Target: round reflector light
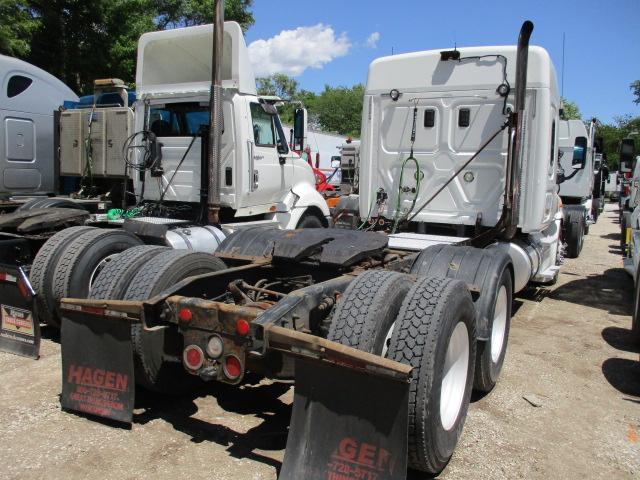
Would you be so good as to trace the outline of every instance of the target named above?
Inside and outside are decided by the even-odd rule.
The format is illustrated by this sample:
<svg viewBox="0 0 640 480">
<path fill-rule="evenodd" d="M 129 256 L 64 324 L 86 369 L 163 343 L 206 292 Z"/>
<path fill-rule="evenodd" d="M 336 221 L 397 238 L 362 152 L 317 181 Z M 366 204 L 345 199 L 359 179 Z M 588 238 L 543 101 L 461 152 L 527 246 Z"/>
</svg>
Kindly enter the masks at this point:
<svg viewBox="0 0 640 480">
<path fill-rule="evenodd" d="M 236 323 L 236 331 L 238 334 L 242 336 L 246 336 L 249 332 L 250 326 L 248 321 L 244 319 L 238 319 Z"/>
<path fill-rule="evenodd" d="M 224 367 L 224 372 L 227 377 L 232 380 L 236 379 L 241 376 L 242 371 L 242 367 L 240 361 L 235 355 L 230 355 L 225 358 Z"/>
<path fill-rule="evenodd" d="M 202 365 L 204 361 L 204 356 L 202 350 L 197 345 L 191 345 L 186 347 L 183 353 L 183 361 L 186 367 L 192 370 L 198 370 Z"/>
<path fill-rule="evenodd" d="M 213 358 L 218 358 L 222 355 L 223 351 L 223 343 L 222 339 L 218 336 L 214 334 L 208 341 L 206 349 L 208 355 Z"/>
<path fill-rule="evenodd" d="M 178 316 L 181 322 L 190 322 L 192 318 L 192 312 L 187 308 L 183 308 L 179 310 Z"/>
</svg>

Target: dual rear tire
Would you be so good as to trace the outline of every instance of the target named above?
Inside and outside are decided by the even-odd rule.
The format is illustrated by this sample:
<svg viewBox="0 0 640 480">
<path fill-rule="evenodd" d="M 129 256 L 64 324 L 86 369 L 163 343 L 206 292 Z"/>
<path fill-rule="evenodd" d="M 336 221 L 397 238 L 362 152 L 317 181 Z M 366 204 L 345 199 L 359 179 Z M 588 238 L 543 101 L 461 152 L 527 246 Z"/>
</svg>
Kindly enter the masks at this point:
<svg viewBox="0 0 640 480">
<path fill-rule="evenodd" d="M 472 388 L 475 353 L 475 312 L 471 296 L 465 284 L 459 280 L 430 277 L 416 278 L 401 273 L 385 271 L 369 271 L 361 275 L 350 284 L 334 312 L 328 339 L 413 366 L 409 395 L 409 466 L 414 469 L 436 474 L 444 468 L 452 455 L 464 425 Z"/>
<path fill-rule="evenodd" d="M 87 298 L 97 273 L 117 254 L 142 243 L 136 236 L 124 231 L 79 226 L 65 229 L 52 236 L 37 253 L 30 271 L 30 281 L 37 294 L 34 309 L 36 318 L 40 321 L 56 328 L 60 327 L 61 317 L 58 305 L 59 300 L 65 297 Z"/>
<path fill-rule="evenodd" d="M 91 298 L 100 299 L 147 300 L 171 287 L 187 277 L 225 269 L 226 265 L 218 258 L 206 253 L 177 250 L 154 246 L 140 246 L 124 252 L 114 259 L 98 276 L 92 289 Z M 132 324 L 131 331 L 136 383 L 148 390 L 164 394 L 182 394 L 203 385 L 202 380 L 184 371 L 181 361 L 183 346 L 182 337 L 174 326 L 155 330 L 144 330 L 141 324 Z"/>
</svg>

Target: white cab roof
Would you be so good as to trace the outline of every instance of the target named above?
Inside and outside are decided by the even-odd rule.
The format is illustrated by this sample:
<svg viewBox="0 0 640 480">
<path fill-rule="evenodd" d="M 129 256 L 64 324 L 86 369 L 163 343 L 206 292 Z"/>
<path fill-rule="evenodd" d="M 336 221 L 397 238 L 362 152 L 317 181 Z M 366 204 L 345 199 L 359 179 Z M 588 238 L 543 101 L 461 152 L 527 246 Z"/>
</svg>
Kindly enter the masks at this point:
<svg viewBox="0 0 640 480">
<path fill-rule="evenodd" d="M 212 47 L 213 24 L 146 33 L 139 39 L 136 78 L 136 90 L 138 97 L 162 93 L 183 93 L 208 91 L 211 84 Z M 241 28 L 236 22 L 225 22 L 224 27 L 225 33 L 223 43 L 222 82 L 224 88 L 233 88 L 248 94 L 256 94 L 255 79 Z"/>
<path fill-rule="evenodd" d="M 572 119 L 574 120 L 561 120 L 559 124 L 559 147 L 569 147 L 573 148 L 575 142 L 575 138 L 580 137 L 588 138 L 589 137 L 587 129 L 582 120 Z"/>
<path fill-rule="evenodd" d="M 366 89 L 366 93 L 387 93 L 392 89 L 408 91 L 434 90 L 441 91 L 495 89 L 502 81 L 502 62 L 490 57 L 477 60 L 458 61 L 454 60 L 441 61 L 440 52 L 451 48 L 408 53 L 378 58 L 370 64 Z M 531 46 L 529 52 L 527 83 L 528 88 L 550 88 L 556 92 L 557 87 L 555 70 L 548 53 L 543 47 Z M 458 48 L 462 60 L 466 57 L 488 56 L 499 54 L 507 58 L 507 78 L 513 90 L 515 84 L 516 46 L 484 46 Z M 487 70 L 479 69 L 479 65 L 487 65 Z"/>
<path fill-rule="evenodd" d="M 56 77 L 34 65 L 10 56 L 0 55 L 0 80 L 1 84 L 0 107 L 5 109 L 49 115 L 66 101 L 78 101 L 78 97 L 69 87 Z M 15 75 L 21 75 L 31 78 L 34 82 L 23 94 L 10 98 L 6 96 L 8 81 Z"/>
</svg>

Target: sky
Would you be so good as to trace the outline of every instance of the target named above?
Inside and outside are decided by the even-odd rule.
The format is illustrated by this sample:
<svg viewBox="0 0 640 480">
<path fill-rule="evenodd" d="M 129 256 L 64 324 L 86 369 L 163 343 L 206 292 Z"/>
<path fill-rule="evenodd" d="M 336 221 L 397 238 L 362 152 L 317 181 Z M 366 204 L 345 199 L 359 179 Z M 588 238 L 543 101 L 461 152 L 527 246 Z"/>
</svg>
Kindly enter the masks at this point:
<svg viewBox="0 0 640 480">
<path fill-rule="evenodd" d="M 640 78 L 640 0 L 541 0 L 533 1 L 457 0 L 453 1 L 385 0 L 254 0 L 253 9 L 255 23 L 245 34 L 256 76 L 280 72 L 294 77 L 304 89 L 319 92 L 326 86 L 349 86 L 365 82 L 369 63 L 376 58 L 396 53 L 445 48 L 469 46 L 515 44 L 523 20 L 533 20 L 534 28 L 531 43 L 547 48 L 557 69 L 559 89 L 561 81 L 563 32 L 565 36 L 564 97 L 577 103 L 584 119 L 595 117 L 606 123 L 612 122 L 615 116 L 626 115 L 640 116 L 640 105 L 634 104 L 629 84 Z"/>
</svg>

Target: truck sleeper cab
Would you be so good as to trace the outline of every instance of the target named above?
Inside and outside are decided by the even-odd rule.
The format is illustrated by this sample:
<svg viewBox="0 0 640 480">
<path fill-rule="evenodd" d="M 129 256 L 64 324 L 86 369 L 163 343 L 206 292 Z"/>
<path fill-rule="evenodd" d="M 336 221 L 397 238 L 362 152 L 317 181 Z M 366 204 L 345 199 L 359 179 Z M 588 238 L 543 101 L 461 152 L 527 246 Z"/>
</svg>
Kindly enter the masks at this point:
<svg viewBox="0 0 640 480">
<path fill-rule="evenodd" d="M 454 235 L 466 239 L 496 226 L 501 219 L 509 174 L 507 163 L 509 137 L 503 127 L 514 107 L 516 47 L 464 47 L 453 52 L 430 51 L 396 55 L 375 60 L 369 68 L 363 108 L 359 179 L 360 185 L 359 216 L 369 222 L 374 216 L 378 222 L 389 226 L 403 220 L 408 232 Z M 556 182 L 559 117 L 559 98 L 554 67 L 547 52 L 542 47 L 531 47 L 529 51 L 524 108 L 526 129 L 522 142 L 514 221 L 517 232 L 510 242 L 495 241 L 495 248 L 507 249 L 519 271 L 515 276 L 527 280 L 516 282 L 517 292 L 530 280 L 545 282 L 553 280 L 558 272 L 559 201 Z M 403 244 L 408 233 L 391 234 L 391 245 L 397 247 Z M 482 148 L 492 135 L 497 136 Z"/>
<path fill-rule="evenodd" d="M 54 146 L 54 112 L 67 101 L 73 102 L 78 100 L 76 94 L 58 79 L 41 69 L 16 58 L 0 55 L 0 125 L 0 196 L 37 194 L 44 195 L 56 192 L 58 171 L 55 165 L 56 156 Z"/>
</svg>

